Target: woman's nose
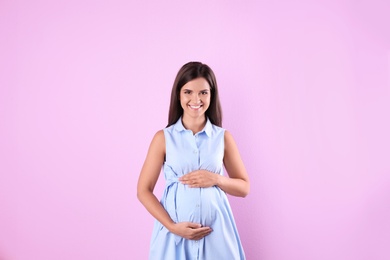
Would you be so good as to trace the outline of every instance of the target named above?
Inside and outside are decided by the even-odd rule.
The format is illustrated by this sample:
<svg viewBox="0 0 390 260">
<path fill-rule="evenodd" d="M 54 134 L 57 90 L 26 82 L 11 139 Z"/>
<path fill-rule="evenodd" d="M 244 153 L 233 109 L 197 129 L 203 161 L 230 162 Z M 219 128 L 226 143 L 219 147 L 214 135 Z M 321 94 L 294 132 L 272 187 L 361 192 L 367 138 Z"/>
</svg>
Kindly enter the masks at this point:
<svg viewBox="0 0 390 260">
<path fill-rule="evenodd" d="M 200 103 L 201 99 L 200 96 L 195 94 L 193 100 L 196 104 Z"/>
</svg>

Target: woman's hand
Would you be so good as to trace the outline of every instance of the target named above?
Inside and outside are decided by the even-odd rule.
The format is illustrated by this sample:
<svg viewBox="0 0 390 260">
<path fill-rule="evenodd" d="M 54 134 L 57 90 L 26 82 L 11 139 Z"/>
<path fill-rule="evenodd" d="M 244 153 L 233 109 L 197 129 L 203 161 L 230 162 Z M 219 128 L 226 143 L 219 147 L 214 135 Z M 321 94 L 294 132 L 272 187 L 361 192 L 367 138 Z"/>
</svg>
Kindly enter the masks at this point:
<svg viewBox="0 0 390 260">
<path fill-rule="evenodd" d="M 170 228 L 170 232 L 175 234 L 186 239 L 193 240 L 199 240 L 208 235 L 213 231 L 210 227 L 202 227 L 202 225 L 197 223 L 189 222 L 180 222 L 175 224 Z"/>
<path fill-rule="evenodd" d="M 179 178 L 179 180 L 182 184 L 189 185 L 190 188 L 205 188 L 214 186 L 218 184 L 218 177 L 221 175 L 210 172 L 206 170 L 197 170 L 186 174 Z"/>
</svg>

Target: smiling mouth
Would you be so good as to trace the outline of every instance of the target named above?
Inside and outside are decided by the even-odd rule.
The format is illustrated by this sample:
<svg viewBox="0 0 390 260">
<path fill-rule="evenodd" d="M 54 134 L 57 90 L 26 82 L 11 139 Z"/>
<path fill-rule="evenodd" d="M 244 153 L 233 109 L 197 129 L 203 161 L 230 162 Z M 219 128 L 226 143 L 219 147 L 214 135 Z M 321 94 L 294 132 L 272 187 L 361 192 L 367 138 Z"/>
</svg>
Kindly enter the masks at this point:
<svg viewBox="0 0 390 260">
<path fill-rule="evenodd" d="M 195 110 L 199 109 L 204 105 L 201 104 L 199 105 L 188 105 L 190 108 Z"/>
</svg>

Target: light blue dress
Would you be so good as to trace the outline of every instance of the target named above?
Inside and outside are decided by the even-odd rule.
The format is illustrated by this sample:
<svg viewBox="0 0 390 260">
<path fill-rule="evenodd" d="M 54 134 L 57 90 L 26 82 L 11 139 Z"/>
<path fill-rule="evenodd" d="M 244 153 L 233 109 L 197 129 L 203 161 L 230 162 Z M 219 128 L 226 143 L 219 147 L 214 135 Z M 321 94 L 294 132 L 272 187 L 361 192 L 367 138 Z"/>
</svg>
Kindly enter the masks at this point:
<svg viewBox="0 0 390 260">
<path fill-rule="evenodd" d="M 177 179 L 181 176 L 195 170 L 203 169 L 223 175 L 224 137 L 224 129 L 214 125 L 208 120 L 203 130 L 194 135 L 191 131 L 184 128 L 180 118 L 176 124 L 164 129 L 166 148 L 166 158 L 163 167 L 166 184 L 161 203 L 174 222 L 190 221 L 211 227 L 213 231 L 207 236 L 197 241 L 185 239 L 170 232 L 160 223 L 156 220 L 151 240 L 149 260 L 187 260 L 191 259 L 202 260 L 240 260 L 245 259 L 244 253 L 233 216 L 226 194 L 217 186 L 206 188 L 190 188 L 186 185 L 181 184 Z"/>
</svg>

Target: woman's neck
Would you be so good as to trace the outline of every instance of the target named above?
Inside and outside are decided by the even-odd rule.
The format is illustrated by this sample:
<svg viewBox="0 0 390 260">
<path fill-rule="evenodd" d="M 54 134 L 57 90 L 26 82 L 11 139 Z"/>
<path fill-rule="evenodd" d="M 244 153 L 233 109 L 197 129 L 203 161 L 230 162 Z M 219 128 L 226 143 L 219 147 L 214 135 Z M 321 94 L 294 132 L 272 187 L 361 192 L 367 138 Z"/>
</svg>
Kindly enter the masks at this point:
<svg viewBox="0 0 390 260">
<path fill-rule="evenodd" d="M 182 123 L 184 127 L 188 130 L 190 130 L 195 134 L 202 130 L 206 124 L 207 121 L 205 115 L 204 117 L 194 118 L 186 117 L 183 115 L 182 119 Z"/>
</svg>

